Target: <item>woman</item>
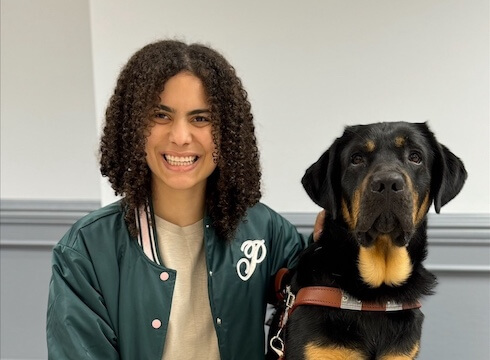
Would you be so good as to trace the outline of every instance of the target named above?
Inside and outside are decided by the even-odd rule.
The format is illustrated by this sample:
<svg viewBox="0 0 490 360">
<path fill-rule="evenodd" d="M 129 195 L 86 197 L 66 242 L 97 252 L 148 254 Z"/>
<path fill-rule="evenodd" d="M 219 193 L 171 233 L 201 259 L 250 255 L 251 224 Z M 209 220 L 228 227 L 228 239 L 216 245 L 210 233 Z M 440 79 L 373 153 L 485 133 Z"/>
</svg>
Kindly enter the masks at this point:
<svg viewBox="0 0 490 360">
<path fill-rule="evenodd" d="M 294 266 L 296 256 L 307 244 L 289 222 L 260 202 L 260 168 L 252 115 L 246 93 L 232 66 L 219 54 L 208 47 L 168 40 L 149 44 L 134 54 L 121 72 L 106 112 L 106 121 L 100 147 L 102 174 L 108 177 L 116 194 L 123 196 L 122 200 L 91 213 L 76 223 L 55 248 L 53 254 L 53 273 L 50 285 L 47 330 L 49 359 L 262 359 L 264 355 L 264 317 L 272 278 L 280 268 Z"/>
</svg>

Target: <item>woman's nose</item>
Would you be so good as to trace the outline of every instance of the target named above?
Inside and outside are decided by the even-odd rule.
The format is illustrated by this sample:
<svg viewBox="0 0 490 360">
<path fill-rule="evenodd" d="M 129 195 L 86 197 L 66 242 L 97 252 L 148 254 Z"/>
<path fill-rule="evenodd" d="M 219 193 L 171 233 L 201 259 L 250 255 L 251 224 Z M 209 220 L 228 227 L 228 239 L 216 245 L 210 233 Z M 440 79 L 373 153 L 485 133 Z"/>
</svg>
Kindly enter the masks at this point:
<svg viewBox="0 0 490 360">
<path fill-rule="evenodd" d="M 177 119 L 173 121 L 170 132 L 170 141 L 180 146 L 185 145 L 191 142 L 192 137 L 191 130 L 191 125 L 186 120 L 182 119 Z"/>
</svg>

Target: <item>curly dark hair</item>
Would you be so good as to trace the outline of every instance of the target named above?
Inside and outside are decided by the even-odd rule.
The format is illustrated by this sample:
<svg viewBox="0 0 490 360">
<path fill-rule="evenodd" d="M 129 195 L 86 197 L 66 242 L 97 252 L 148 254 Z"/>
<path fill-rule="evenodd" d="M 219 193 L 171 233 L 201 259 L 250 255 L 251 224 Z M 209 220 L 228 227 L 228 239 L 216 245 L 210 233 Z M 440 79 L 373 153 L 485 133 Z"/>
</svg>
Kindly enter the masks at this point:
<svg viewBox="0 0 490 360">
<path fill-rule="evenodd" d="M 217 233 L 222 239 L 230 240 L 247 209 L 257 203 L 261 197 L 260 186 L 261 171 L 251 108 L 246 92 L 234 69 L 224 57 L 209 47 L 199 44 L 188 44 L 173 40 L 163 40 L 147 45 L 133 55 L 121 71 L 113 94 L 106 109 L 105 124 L 100 143 L 100 169 L 103 176 L 107 176 L 116 195 L 123 195 L 122 203 L 126 210 L 125 219 L 132 236 L 138 236 L 134 212 L 151 198 L 151 172 L 145 160 L 145 144 L 151 122 L 152 111 L 160 101 L 159 94 L 163 91 L 166 80 L 183 71 L 187 71 L 198 77 L 204 85 L 213 120 L 213 139 L 218 148 L 217 167 L 207 180 L 206 209 L 212 220 Z"/>
</svg>

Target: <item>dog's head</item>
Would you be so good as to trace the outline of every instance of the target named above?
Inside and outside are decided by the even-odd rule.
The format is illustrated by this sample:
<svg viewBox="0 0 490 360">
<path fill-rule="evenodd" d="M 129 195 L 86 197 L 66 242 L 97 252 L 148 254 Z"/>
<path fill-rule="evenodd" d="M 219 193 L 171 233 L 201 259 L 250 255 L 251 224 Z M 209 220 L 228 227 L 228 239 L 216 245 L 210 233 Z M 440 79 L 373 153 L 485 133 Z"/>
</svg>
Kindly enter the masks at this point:
<svg viewBox="0 0 490 360">
<path fill-rule="evenodd" d="M 344 132 L 318 160 L 308 168 L 302 180 L 304 188 L 313 201 L 327 211 L 334 219 L 341 215 L 353 234 L 359 239 L 360 245 L 369 246 L 379 235 L 388 235 L 398 247 L 406 245 L 414 231 L 424 218 L 432 202 L 437 212 L 459 193 L 466 179 L 467 174 L 462 161 L 444 146 L 438 142 L 426 123 L 389 122 L 347 127 Z"/>
</svg>

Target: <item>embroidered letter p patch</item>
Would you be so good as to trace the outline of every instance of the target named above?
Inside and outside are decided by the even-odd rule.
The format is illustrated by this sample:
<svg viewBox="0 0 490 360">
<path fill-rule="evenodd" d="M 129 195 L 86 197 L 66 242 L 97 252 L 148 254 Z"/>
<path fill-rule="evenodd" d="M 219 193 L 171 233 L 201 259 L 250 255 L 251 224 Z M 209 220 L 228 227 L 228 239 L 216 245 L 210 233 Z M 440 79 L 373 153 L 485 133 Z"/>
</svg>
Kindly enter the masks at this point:
<svg viewBox="0 0 490 360">
<path fill-rule="evenodd" d="M 265 240 L 247 240 L 242 243 L 240 250 L 244 253 L 245 257 L 240 259 L 237 263 L 237 272 L 239 276 L 243 281 L 247 281 L 253 274 L 256 268 L 257 264 L 261 263 L 265 259 L 267 251 L 265 244 Z"/>
</svg>

